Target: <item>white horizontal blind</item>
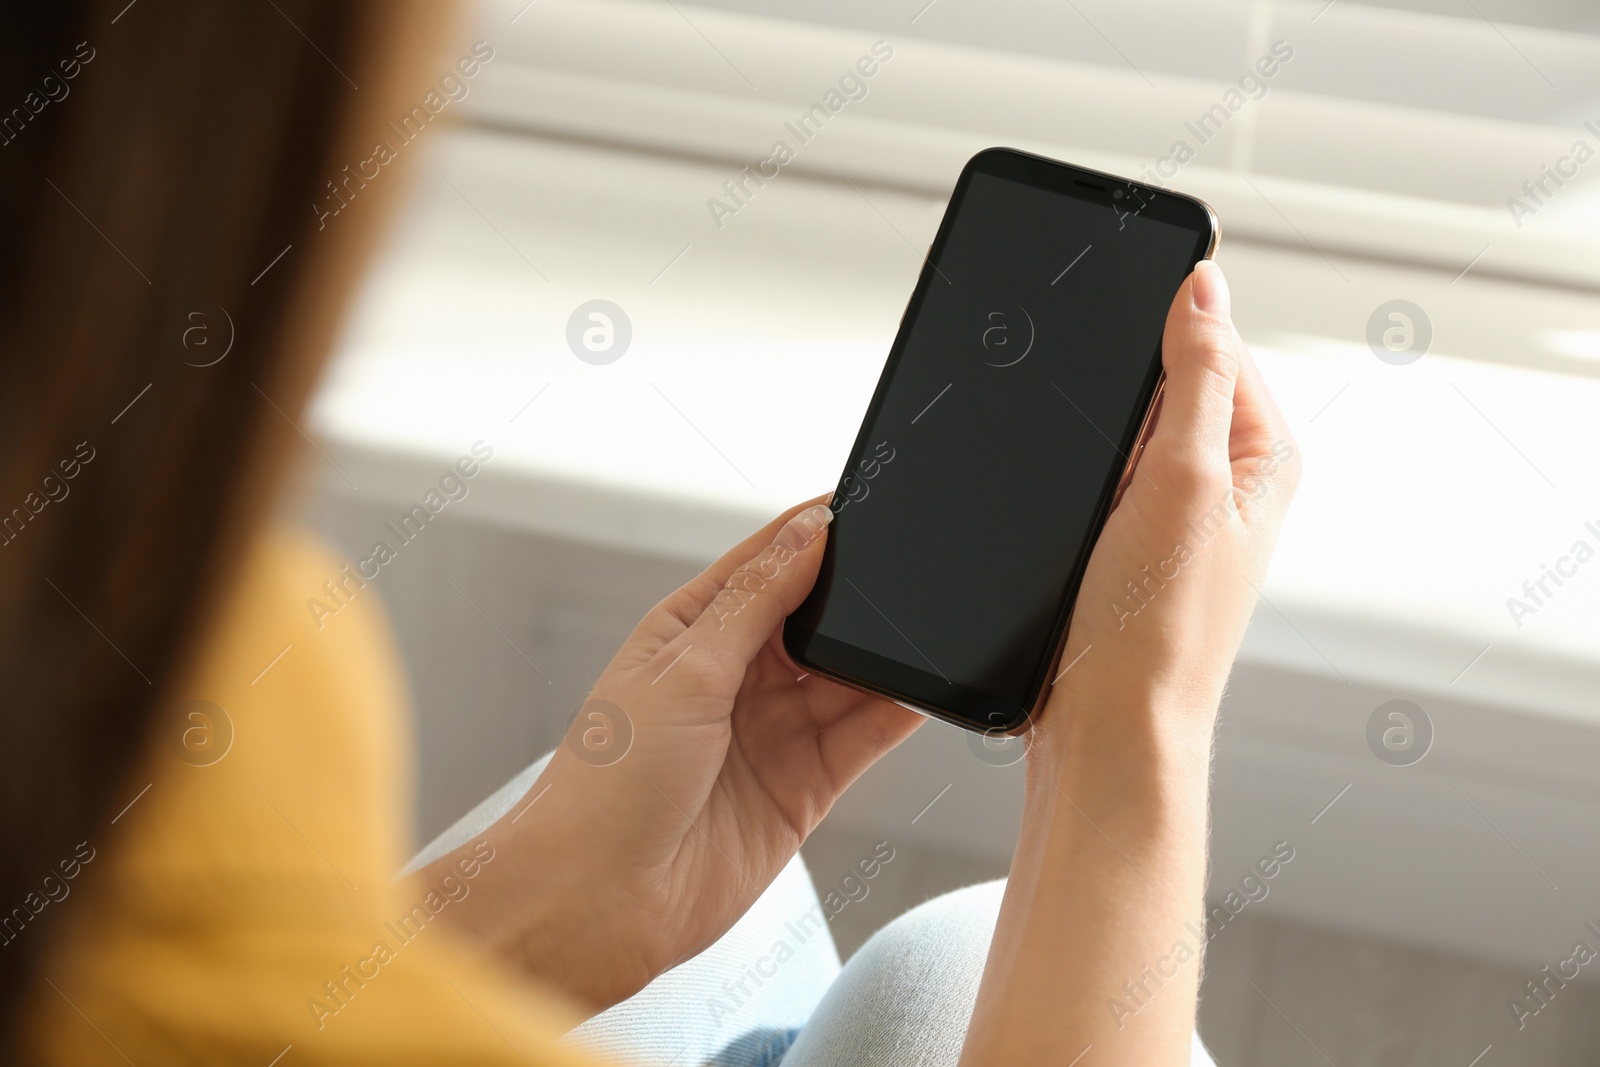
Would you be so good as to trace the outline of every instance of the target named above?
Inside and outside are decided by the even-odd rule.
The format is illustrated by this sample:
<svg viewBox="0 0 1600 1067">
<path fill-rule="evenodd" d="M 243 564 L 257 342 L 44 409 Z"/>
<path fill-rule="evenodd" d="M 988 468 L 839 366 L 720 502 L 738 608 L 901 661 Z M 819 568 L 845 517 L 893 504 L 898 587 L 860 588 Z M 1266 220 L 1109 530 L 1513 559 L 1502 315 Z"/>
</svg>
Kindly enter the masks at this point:
<svg viewBox="0 0 1600 1067">
<path fill-rule="evenodd" d="M 1583 33 L 1319 0 L 1270 4 L 1145 0 L 1136 3 L 941 0 L 857 8 L 847 1 L 727 0 L 715 7 L 620 0 L 493 0 L 480 15 L 500 54 L 467 106 L 478 121 L 528 132 L 757 165 L 783 140 L 795 154 L 787 169 L 942 194 L 967 156 L 988 144 L 1012 144 L 1193 192 L 1217 207 L 1229 236 L 1424 265 L 1580 287 L 1600 287 L 1600 163 L 1573 159 L 1579 141 L 1600 155 L 1600 40 Z M 878 40 L 894 52 L 811 140 L 802 144 L 784 127 L 826 97 Z"/>
</svg>

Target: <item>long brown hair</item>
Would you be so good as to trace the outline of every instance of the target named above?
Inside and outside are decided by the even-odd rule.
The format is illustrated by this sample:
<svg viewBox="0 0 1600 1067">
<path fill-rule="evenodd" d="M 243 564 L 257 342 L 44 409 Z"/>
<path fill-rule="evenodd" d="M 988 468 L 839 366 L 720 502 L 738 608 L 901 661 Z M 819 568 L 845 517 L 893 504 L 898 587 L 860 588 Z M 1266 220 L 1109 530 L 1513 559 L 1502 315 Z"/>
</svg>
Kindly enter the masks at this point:
<svg viewBox="0 0 1600 1067">
<path fill-rule="evenodd" d="M 370 154 L 372 129 L 424 78 L 422 37 L 439 19 L 421 3 L 195 0 L 55 2 L 13 6 L 0 21 L 0 385 L 0 654 L 4 734 L 0 746 L 0 1043 L 10 1043 L 16 1007 L 50 938 L 51 908 L 18 935 L 30 893 L 124 804 L 130 762 L 140 753 L 156 709 L 202 633 L 210 604 L 223 594 L 227 564 L 273 497 L 274 472 L 298 435 L 300 413 L 375 219 L 394 188 L 365 197 L 336 220 L 319 220 L 316 208 L 343 164 Z"/>
</svg>

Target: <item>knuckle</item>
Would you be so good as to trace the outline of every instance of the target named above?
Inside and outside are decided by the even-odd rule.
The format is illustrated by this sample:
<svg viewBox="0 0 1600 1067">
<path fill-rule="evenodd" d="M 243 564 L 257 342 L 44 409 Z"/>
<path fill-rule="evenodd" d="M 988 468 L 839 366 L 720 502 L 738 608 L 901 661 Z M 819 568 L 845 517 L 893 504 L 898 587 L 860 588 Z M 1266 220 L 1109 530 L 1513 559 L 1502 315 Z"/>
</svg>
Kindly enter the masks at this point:
<svg viewBox="0 0 1600 1067">
<path fill-rule="evenodd" d="M 759 591 L 779 576 L 782 568 L 794 555 L 793 551 L 778 545 L 768 545 L 755 557 L 739 567 L 728 579 L 723 588 L 724 593 L 732 592 L 739 595 L 749 595 Z"/>
<path fill-rule="evenodd" d="M 698 613 L 700 604 L 705 603 L 704 599 L 696 595 L 695 587 L 699 579 L 671 593 L 655 604 L 646 615 L 647 620 L 674 621 L 683 626 L 689 625 Z"/>
<path fill-rule="evenodd" d="M 700 605 L 709 602 L 716 594 L 720 587 L 713 576 L 701 573 L 666 599 L 666 603 L 680 602 L 685 605 Z"/>
<path fill-rule="evenodd" d="M 1230 472 L 1223 466 L 1210 460 L 1193 450 L 1184 450 L 1178 454 L 1169 456 L 1160 471 L 1160 485 L 1165 488 L 1170 485 L 1173 490 L 1183 497 L 1220 498 L 1231 484 Z"/>
<path fill-rule="evenodd" d="M 1226 384 L 1230 396 L 1241 367 L 1240 341 L 1230 323 L 1201 317 L 1196 323 L 1189 347 L 1189 360 L 1198 372 Z"/>
<path fill-rule="evenodd" d="M 752 598 L 766 586 L 767 580 L 749 563 L 738 569 L 730 576 L 719 594 L 719 599 L 741 602 Z"/>
<path fill-rule="evenodd" d="M 711 688 L 723 678 L 725 671 L 721 658 L 711 649 L 694 648 L 684 655 L 670 675 L 678 687 L 694 692 L 698 692 Z"/>
<path fill-rule="evenodd" d="M 780 544 L 773 544 L 765 547 L 746 567 L 757 572 L 769 580 L 777 575 L 779 569 L 794 557 L 794 551 Z"/>
</svg>

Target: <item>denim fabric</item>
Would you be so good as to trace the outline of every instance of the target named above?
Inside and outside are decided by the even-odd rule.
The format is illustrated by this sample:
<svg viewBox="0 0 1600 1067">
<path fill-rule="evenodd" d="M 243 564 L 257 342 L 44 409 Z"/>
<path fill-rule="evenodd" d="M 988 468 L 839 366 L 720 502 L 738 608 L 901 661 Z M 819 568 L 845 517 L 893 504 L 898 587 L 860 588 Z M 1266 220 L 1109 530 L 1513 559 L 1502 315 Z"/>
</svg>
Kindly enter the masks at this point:
<svg viewBox="0 0 1600 1067">
<path fill-rule="evenodd" d="M 1003 880 L 964 888 L 930 900 L 884 926 L 850 960 L 808 1020 L 783 1063 L 783 1067 L 952 1067 L 958 1063 L 1005 887 Z M 1191 1045 L 1191 1067 L 1215 1067 L 1196 1033 Z"/>
<path fill-rule="evenodd" d="M 665 1067 L 880 1067 L 956 1067 L 1005 887 L 1001 880 L 965 888 L 928 901 L 885 926 L 842 968 L 814 887 L 798 854 L 739 922 L 707 951 L 662 975 L 635 996 L 585 1022 L 563 1039 L 619 1064 Z M 426 847 L 406 867 L 408 873 L 471 840 L 507 812 L 526 793 L 550 759 L 548 755 L 517 776 Z M 1216 1067 L 1195 1034 L 1191 1067 Z"/>
<path fill-rule="evenodd" d="M 781 1029 L 758 1029 L 749 1031 L 729 1044 L 709 1060 L 709 1067 L 778 1067 L 800 1032 L 799 1028 Z"/>
</svg>

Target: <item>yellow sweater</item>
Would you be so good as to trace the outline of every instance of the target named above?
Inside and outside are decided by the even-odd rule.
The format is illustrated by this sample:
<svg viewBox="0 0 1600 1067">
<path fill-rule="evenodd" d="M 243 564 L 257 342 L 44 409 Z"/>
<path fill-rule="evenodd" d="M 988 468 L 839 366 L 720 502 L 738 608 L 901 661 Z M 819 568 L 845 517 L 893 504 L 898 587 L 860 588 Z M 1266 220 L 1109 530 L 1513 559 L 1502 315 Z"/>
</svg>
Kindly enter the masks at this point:
<svg viewBox="0 0 1600 1067">
<path fill-rule="evenodd" d="M 63 936 L 46 957 L 25 1013 L 27 1063 L 76 1066 L 176 1064 L 308 1065 L 575 1064 L 584 1061 L 552 1040 L 577 1020 L 557 998 L 465 956 L 431 920 L 471 894 L 472 880 L 495 856 L 485 843 L 449 880 L 392 882 L 405 848 L 402 821 L 410 769 L 397 660 L 372 586 L 359 591 L 319 631 L 306 607 L 339 564 L 304 538 L 270 535 L 247 563 L 236 595 L 216 619 L 208 648 L 180 694 L 180 709 L 164 718 L 113 808 L 130 805 L 83 848 L 64 842 L 62 868 L 48 905 Z"/>
</svg>

